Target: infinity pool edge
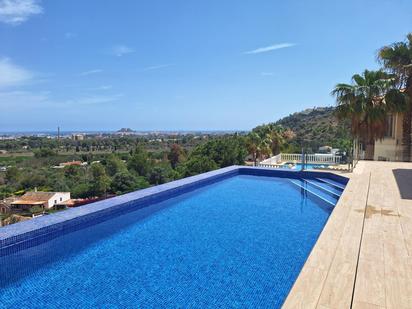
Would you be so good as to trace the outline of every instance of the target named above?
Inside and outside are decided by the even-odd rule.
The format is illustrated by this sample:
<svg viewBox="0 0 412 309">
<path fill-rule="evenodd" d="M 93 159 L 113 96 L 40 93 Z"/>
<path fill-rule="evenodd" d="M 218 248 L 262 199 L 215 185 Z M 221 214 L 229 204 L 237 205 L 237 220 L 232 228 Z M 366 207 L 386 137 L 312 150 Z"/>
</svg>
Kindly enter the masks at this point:
<svg viewBox="0 0 412 309">
<path fill-rule="evenodd" d="M 63 234 L 89 226 L 109 219 L 113 216 L 129 212 L 182 194 L 235 175 L 247 175 L 277 177 L 288 178 L 304 178 L 308 179 L 320 177 L 334 180 L 344 184 L 348 183 L 348 178 L 327 172 L 307 171 L 292 171 L 258 167 L 236 166 L 230 166 L 224 168 L 181 179 L 164 184 L 136 191 L 68 210 L 22 222 L 0 228 L 0 255 L 6 255 L 39 244 Z"/>
</svg>

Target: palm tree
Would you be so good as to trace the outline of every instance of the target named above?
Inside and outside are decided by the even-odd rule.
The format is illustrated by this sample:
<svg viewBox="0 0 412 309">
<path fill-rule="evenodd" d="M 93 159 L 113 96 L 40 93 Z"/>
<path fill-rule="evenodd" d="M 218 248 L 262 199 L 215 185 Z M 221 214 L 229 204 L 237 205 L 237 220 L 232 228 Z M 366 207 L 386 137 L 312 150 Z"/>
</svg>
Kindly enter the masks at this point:
<svg viewBox="0 0 412 309">
<path fill-rule="evenodd" d="M 267 139 L 268 139 L 270 143 L 270 147 L 272 155 L 276 155 L 280 153 L 280 147 L 285 143 L 285 139 L 283 134 L 284 130 L 282 126 L 271 124 L 270 124 L 266 127 L 268 127 L 268 132 L 266 133 Z"/>
<path fill-rule="evenodd" d="M 388 46 L 381 48 L 378 54 L 378 58 L 385 68 L 396 75 L 397 79 L 397 86 L 401 89 L 405 89 L 409 102 L 403 118 L 403 132 L 402 141 L 404 153 L 403 160 L 407 161 L 411 161 L 411 136 L 412 114 L 412 39 L 412 33 L 408 33 L 406 42 L 398 42 Z"/>
<path fill-rule="evenodd" d="M 250 155 L 251 153 L 254 163 L 256 164 L 258 159 L 260 160 L 270 155 L 271 150 L 270 149 L 270 140 L 265 136 L 261 137 L 257 132 L 252 131 L 252 132 L 248 134 L 247 139 L 247 148 Z"/>
<path fill-rule="evenodd" d="M 274 123 L 269 123 L 269 124 L 257 126 L 258 127 L 254 128 L 252 132 L 255 133 L 268 144 L 269 144 L 270 152 L 268 155 L 273 154 L 271 155 L 275 155 L 280 152 L 280 148 L 285 142 L 285 135 L 284 137 L 285 129 L 280 125 L 278 125 Z"/>
<path fill-rule="evenodd" d="M 262 138 L 260 143 L 258 147 L 258 156 L 260 160 L 270 157 L 271 153 L 271 140 L 266 136 L 263 138 Z"/>
<path fill-rule="evenodd" d="M 250 155 L 252 155 L 253 162 L 256 164 L 257 162 L 258 152 L 258 148 L 260 141 L 260 137 L 257 133 L 253 132 L 252 132 L 248 134 L 246 141 L 246 146 L 248 151 Z"/>
<path fill-rule="evenodd" d="M 352 84 L 337 84 L 331 94 L 336 97 L 337 103 L 337 116 L 340 118 L 349 118 L 351 122 L 352 135 L 360 139 L 361 142 L 366 145 L 366 159 L 373 159 L 375 141 L 384 137 L 386 127 L 387 117 L 389 113 L 403 111 L 405 106 L 405 101 L 402 95 L 397 89 L 393 87 L 395 82 L 394 76 L 382 71 L 371 71 L 365 70 L 361 75 L 357 74 L 352 77 Z"/>
</svg>

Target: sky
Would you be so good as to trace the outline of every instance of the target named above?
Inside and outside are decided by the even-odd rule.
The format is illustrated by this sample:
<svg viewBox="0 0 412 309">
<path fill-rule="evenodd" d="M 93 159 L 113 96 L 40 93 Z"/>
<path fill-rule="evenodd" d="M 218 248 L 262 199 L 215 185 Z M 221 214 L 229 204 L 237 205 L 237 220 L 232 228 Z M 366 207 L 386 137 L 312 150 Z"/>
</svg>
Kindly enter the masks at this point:
<svg viewBox="0 0 412 309">
<path fill-rule="evenodd" d="M 74 0 L 66 1 L 44 0 L 0 0 L 0 131 L 53 131 L 59 126 L 63 130 L 116 130 L 126 126 L 138 130 L 246 130 L 307 108 L 334 105 L 330 92 L 337 83 L 350 81 L 352 75 L 367 69 L 377 69 L 376 54 L 381 46 L 404 40 L 407 33 L 412 31 L 412 0 L 349 0 L 345 1 L 295 0 L 211 0 L 205 1 L 165 0 Z"/>
</svg>

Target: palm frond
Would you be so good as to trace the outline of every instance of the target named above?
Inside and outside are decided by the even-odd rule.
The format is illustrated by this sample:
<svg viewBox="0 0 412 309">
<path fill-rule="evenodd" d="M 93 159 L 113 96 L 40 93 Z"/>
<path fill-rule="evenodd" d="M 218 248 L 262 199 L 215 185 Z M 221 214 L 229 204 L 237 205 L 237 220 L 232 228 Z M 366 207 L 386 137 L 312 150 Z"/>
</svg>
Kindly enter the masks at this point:
<svg viewBox="0 0 412 309">
<path fill-rule="evenodd" d="M 406 95 L 397 89 L 393 89 L 389 90 L 386 94 L 384 100 L 387 107 L 388 111 L 393 112 L 405 112 L 408 108 L 408 101 Z"/>
</svg>

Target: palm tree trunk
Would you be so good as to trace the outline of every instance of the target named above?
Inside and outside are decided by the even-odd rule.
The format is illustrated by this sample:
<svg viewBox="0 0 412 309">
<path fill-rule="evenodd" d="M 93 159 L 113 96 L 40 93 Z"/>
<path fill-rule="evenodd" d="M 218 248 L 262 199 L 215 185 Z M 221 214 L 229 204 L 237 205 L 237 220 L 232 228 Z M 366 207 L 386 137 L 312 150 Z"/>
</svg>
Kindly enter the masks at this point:
<svg viewBox="0 0 412 309">
<path fill-rule="evenodd" d="M 411 138 L 412 114 L 412 76 L 410 76 L 406 84 L 406 89 L 409 99 L 408 109 L 404 114 L 402 126 L 403 132 L 402 138 L 403 154 L 403 161 L 411 161 L 411 142 L 412 142 Z"/>
<path fill-rule="evenodd" d="M 373 137 L 367 140 L 367 143 L 365 149 L 365 159 L 368 160 L 373 160 L 374 158 L 374 153 L 375 141 Z"/>
<path fill-rule="evenodd" d="M 272 150 L 271 148 L 272 152 L 273 157 L 274 156 L 280 153 L 280 148 L 278 143 L 276 142 L 274 143 L 272 143 L 272 148 L 271 146 Z"/>
<path fill-rule="evenodd" d="M 403 156 L 403 161 L 410 161 L 411 157 L 411 135 L 412 115 L 412 110 L 410 106 L 409 106 L 408 110 L 404 114 L 402 126 L 403 132 L 402 140 Z"/>
</svg>

